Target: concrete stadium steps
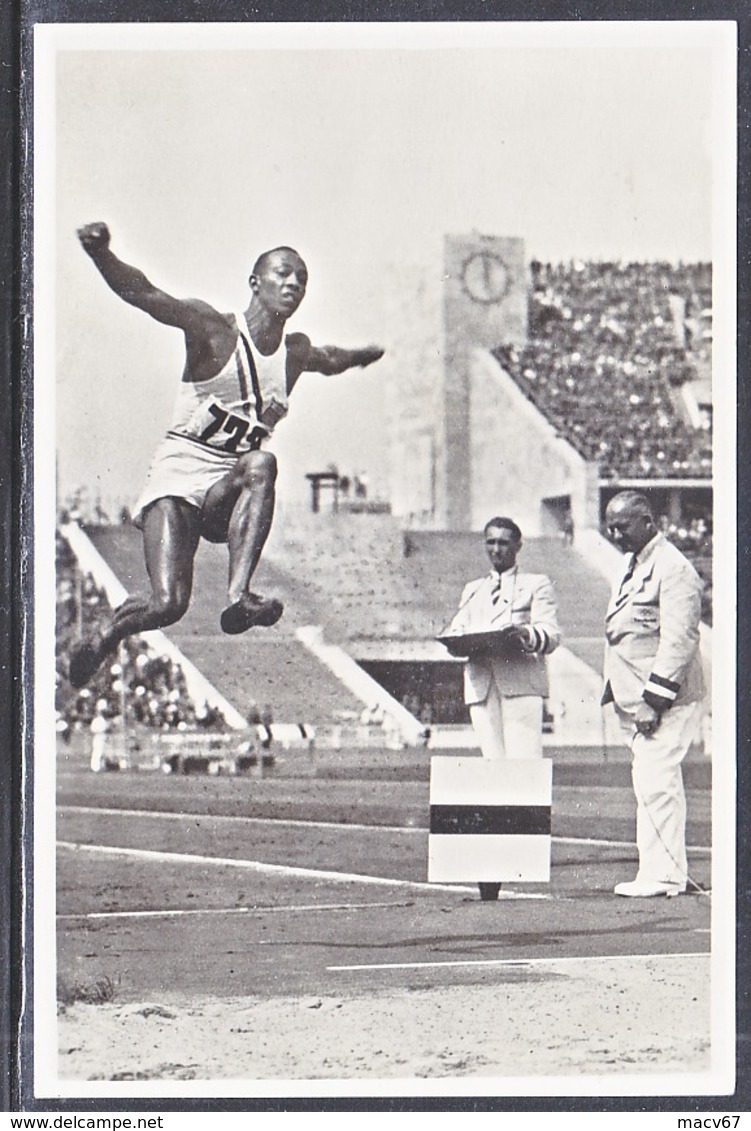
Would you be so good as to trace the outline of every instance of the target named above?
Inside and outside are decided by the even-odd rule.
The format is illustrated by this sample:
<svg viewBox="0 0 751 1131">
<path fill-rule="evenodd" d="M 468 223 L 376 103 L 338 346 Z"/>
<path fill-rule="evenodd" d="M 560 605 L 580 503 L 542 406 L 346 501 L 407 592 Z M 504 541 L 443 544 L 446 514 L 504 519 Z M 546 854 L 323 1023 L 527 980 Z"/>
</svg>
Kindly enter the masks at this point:
<svg viewBox="0 0 751 1131">
<path fill-rule="evenodd" d="M 322 513 L 315 515 L 308 512 L 281 519 L 272 532 L 266 552 L 267 559 L 282 570 L 289 571 L 290 563 L 295 563 L 295 581 L 302 586 L 301 599 L 316 602 L 327 638 L 343 645 L 354 638 L 430 639 L 444 626 L 446 611 L 421 573 L 407 570 L 403 550 L 403 534 L 397 521 L 389 515 L 379 514 Z"/>
<path fill-rule="evenodd" d="M 294 585 L 285 585 L 285 579 L 269 562 L 261 562 L 256 576 L 259 591 L 277 594 L 285 603 L 285 615 L 274 627 L 254 629 L 237 637 L 224 635 L 219 626 L 219 616 L 226 603 L 227 547 L 203 543 L 195 559 L 194 600 L 185 618 L 165 631 L 185 655 L 243 715 L 256 703 L 260 707 L 269 704 L 278 722 L 299 722 L 322 727 L 344 717 L 358 716 L 364 705 L 295 638 L 296 627 L 309 622 L 316 609 L 308 602 L 303 609 L 296 597 Z M 147 583 L 140 533 L 131 527 L 90 528 L 87 534 L 130 593 L 143 590 Z"/>
<path fill-rule="evenodd" d="M 302 644 L 271 629 L 252 629 L 241 636 L 229 637 L 220 632 L 210 636 L 195 635 L 188 630 L 178 631 L 177 625 L 170 633 L 183 654 L 204 672 L 219 691 L 246 717 L 254 704 L 261 708 L 268 705 L 276 722 L 307 724 L 321 728 L 345 719 L 359 716 L 363 706 Z"/>
<path fill-rule="evenodd" d="M 277 595 L 286 603 L 285 615 L 272 632 L 290 639 L 300 624 L 322 624 L 328 640 L 346 645 L 348 639 L 431 639 L 449 621 L 466 581 L 487 571 L 487 562 L 478 533 L 402 532 L 391 515 L 307 514 L 280 521 L 274 530 L 253 582 L 258 591 Z M 597 671 L 601 668 L 603 619 L 608 597 L 608 582 L 574 549 L 556 538 L 525 539 L 519 562 L 525 570 L 547 573 L 554 581 L 565 644 L 579 658 Z M 226 547 L 202 543 L 196 556 L 195 589 L 200 597 L 172 633 L 208 636 L 218 632 L 218 616 L 224 606 L 227 565 Z M 93 528 L 89 534 L 130 592 L 145 588 L 146 582 L 140 535 L 131 527 Z"/>
<path fill-rule="evenodd" d="M 171 636 L 179 629 L 182 634 L 188 629 L 194 635 L 219 635 L 224 637 L 219 626 L 219 616 L 226 604 L 226 590 L 228 567 L 227 546 L 201 542 L 195 559 L 193 592 L 195 597 L 184 619 L 168 630 Z M 91 527 L 86 531 L 93 543 L 130 593 L 149 591 L 149 586 L 144 561 L 141 534 L 134 527 L 128 525 L 120 527 Z M 286 594 L 281 592 L 279 572 L 267 559 L 261 561 L 254 582 L 259 593 L 279 595 L 285 601 Z M 285 616 L 274 631 L 293 637 L 294 630 Z"/>
<path fill-rule="evenodd" d="M 603 632 L 605 612 L 609 596 L 609 585 L 598 570 L 591 566 L 581 554 L 558 538 L 525 538 L 519 558 L 519 566 L 526 571 L 547 574 L 554 584 L 564 644 L 576 657 L 598 673 L 602 670 L 604 647 Z M 489 569 L 479 533 L 412 532 L 408 535 L 409 555 L 402 564 L 406 572 L 421 579 L 421 583 L 434 591 L 436 606 L 451 611 L 457 605 L 462 588 L 466 581 L 483 575 Z"/>
<path fill-rule="evenodd" d="M 581 554 L 558 538 L 525 538 L 519 558 L 519 565 L 524 571 L 546 573 L 554 583 L 562 628 L 567 638 L 601 636 L 608 597 L 608 584 L 598 571 L 587 563 Z M 489 568 L 479 533 L 414 532 L 409 534 L 410 554 L 403 564 L 405 571 L 419 572 L 423 584 L 431 586 L 435 592 L 455 606 L 464 583 L 474 577 L 482 576 Z"/>
<path fill-rule="evenodd" d="M 148 589 L 148 581 L 144 562 L 141 535 L 135 528 L 129 525 L 121 526 L 84 526 L 85 533 L 130 594 Z"/>
<path fill-rule="evenodd" d="M 317 597 L 327 635 L 336 640 L 392 638 L 410 640 L 431 639 L 444 627 L 456 609 L 464 583 L 487 572 L 488 564 L 479 533 L 411 531 L 404 534 L 392 516 L 330 514 L 308 515 L 287 523 L 271 537 L 267 555 L 278 567 L 295 560 L 298 578 L 304 578 L 307 597 Z M 604 615 L 608 599 L 608 583 L 576 550 L 556 538 L 526 539 L 518 561 L 524 570 L 547 573 L 554 581 L 565 643 L 577 657 L 599 672 L 602 666 Z"/>
<path fill-rule="evenodd" d="M 293 522 L 284 518 L 274 530 L 253 582 L 259 592 L 276 595 L 285 603 L 285 615 L 273 629 L 255 629 L 234 639 L 220 632 L 219 615 L 226 602 L 227 547 L 202 543 L 195 560 L 194 599 L 186 616 L 167 634 L 230 702 L 244 714 L 253 703 L 270 704 L 277 720 L 322 724 L 359 713 L 363 705 L 296 639 L 295 630 L 304 625 L 321 624 L 327 641 L 344 646 L 356 640 L 431 640 L 449 621 L 466 581 L 487 571 L 487 562 L 478 533 L 403 532 L 391 515 L 307 514 Z M 519 564 L 533 572 L 548 572 L 555 584 L 566 647 L 597 672 L 601 669 L 603 617 L 608 594 L 606 581 L 573 549 L 557 539 L 528 539 L 524 544 Z M 142 591 L 147 584 L 140 535 L 133 527 L 90 528 L 89 536 L 129 591 Z"/>
</svg>

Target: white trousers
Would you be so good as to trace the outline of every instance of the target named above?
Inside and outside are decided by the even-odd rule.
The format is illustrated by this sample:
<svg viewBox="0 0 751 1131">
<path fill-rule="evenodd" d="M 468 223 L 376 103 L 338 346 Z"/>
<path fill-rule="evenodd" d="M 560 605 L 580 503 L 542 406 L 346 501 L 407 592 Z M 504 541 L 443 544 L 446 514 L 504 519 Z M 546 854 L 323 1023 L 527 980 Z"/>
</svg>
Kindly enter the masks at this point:
<svg viewBox="0 0 751 1131">
<path fill-rule="evenodd" d="M 688 876 L 688 870 L 685 841 L 686 805 L 681 764 L 701 725 L 702 703 L 673 706 L 665 712 L 655 733 L 650 738 L 636 732 L 632 720 L 618 711 L 621 724 L 632 751 L 632 779 L 637 805 L 636 835 L 639 860 L 637 879 L 649 882 L 676 883 L 685 888 Z"/>
<path fill-rule="evenodd" d="M 542 715 L 543 699 L 538 696 L 505 697 L 501 695 L 494 680 L 492 680 L 486 701 L 469 706 L 471 721 L 481 749 L 483 757 L 490 759 L 533 759 L 542 757 Z"/>
</svg>

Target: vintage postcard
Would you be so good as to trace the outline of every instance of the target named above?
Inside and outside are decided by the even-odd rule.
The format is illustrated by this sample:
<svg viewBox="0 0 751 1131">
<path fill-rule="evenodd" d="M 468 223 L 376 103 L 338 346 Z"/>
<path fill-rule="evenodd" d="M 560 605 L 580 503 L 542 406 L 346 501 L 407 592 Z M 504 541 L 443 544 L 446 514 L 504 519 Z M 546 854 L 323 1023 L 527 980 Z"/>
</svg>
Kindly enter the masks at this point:
<svg viewBox="0 0 751 1131">
<path fill-rule="evenodd" d="M 735 1087 L 735 358 L 736 26 L 733 22 L 66 23 L 32 26 L 34 511 L 33 976 L 28 991 L 34 1103 L 189 1110 L 191 1102 L 396 1097 L 551 1104 L 564 1096 L 569 1113 L 617 1097 L 732 1097 Z"/>
</svg>

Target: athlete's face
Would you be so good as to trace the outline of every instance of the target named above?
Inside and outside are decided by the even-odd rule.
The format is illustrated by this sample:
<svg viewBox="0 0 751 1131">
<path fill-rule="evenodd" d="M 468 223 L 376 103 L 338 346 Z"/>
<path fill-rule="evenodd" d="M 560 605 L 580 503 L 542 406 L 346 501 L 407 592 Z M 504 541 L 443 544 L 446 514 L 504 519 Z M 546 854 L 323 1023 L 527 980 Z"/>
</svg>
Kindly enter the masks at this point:
<svg viewBox="0 0 751 1131">
<path fill-rule="evenodd" d="M 490 526 L 485 533 L 485 546 L 487 554 L 493 569 L 500 573 L 512 568 L 515 564 L 518 553 L 521 547 L 521 540 L 517 539 L 512 531 L 506 527 L 496 526 Z"/>
<path fill-rule="evenodd" d="M 271 253 L 266 257 L 261 268 L 250 277 L 250 286 L 257 298 L 264 306 L 275 314 L 288 318 L 297 310 L 305 294 L 308 278 L 307 268 L 303 260 L 292 251 L 279 250 Z"/>
</svg>

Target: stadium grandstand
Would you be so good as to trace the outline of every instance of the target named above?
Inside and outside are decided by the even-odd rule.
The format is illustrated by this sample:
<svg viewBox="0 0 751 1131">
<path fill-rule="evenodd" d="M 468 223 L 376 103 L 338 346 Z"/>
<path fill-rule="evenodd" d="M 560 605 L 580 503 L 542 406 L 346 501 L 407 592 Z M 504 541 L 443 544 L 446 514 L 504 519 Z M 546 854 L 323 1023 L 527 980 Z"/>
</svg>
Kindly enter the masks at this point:
<svg viewBox="0 0 751 1131">
<path fill-rule="evenodd" d="M 692 560 L 705 582 L 704 617 L 711 624 L 712 494 L 711 316 L 711 265 L 703 264 L 580 262 L 552 265 L 533 261 L 530 268 L 528 339 L 522 347 L 503 343 L 492 350 L 493 357 L 550 425 L 588 463 L 595 466 L 599 484 L 599 518 L 615 491 L 627 486 L 643 489 L 653 501 L 663 532 Z"/>
<path fill-rule="evenodd" d="M 529 312 L 529 340 L 522 350 L 502 344 L 493 354 L 533 403 L 586 460 L 597 461 L 602 477 L 616 479 L 708 478 L 711 474 L 711 434 L 709 426 L 697 429 L 690 419 L 682 390 L 698 380 L 697 362 L 692 359 L 688 314 L 712 286 L 709 266 L 673 267 L 668 264 L 599 263 L 550 266 L 533 262 Z"/>
<path fill-rule="evenodd" d="M 396 345 L 390 383 L 399 387 L 400 418 L 391 430 L 392 499 L 371 504 L 362 492 L 346 503 L 350 486 L 330 464 L 325 474 L 337 487 L 324 498 L 312 472 L 313 502 L 309 510 L 281 504 L 254 585 L 283 599 L 286 614 L 275 628 L 229 638 L 219 631 L 227 550 L 203 543 L 196 560 L 195 589 L 202 597 L 168 633 L 170 642 L 130 640 L 84 691 L 75 693 L 65 678 L 68 644 L 110 604 L 146 585 L 140 537 L 122 504 L 83 503 L 81 491 L 61 513 L 58 531 L 58 730 L 66 741 L 89 726 L 97 710 L 126 729 L 187 737 L 245 733 L 265 706 L 274 734 L 317 735 L 317 744 L 455 747 L 474 744 L 461 693 L 461 666 L 434 639 L 450 619 L 465 581 L 488 570 L 478 532 L 491 513 L 512 513 L 524 528 L 523 568 L 551 575 L 557 594 L 565 644 L 552 656 L 546 742 L 605 750 L 621 740 L 603 721 L 599 705 L 603 618 L 617 554 L 603 537 L 602 519 L 609 497 L 627 485 L 648 493 L 667 535 L 693 558 L 706 583 L 704 650 L 709 663 L 711 611 L 712 507 L 711 468 L 711 267 L 705 264 L 585 263 L 519 265 L 520 241 L 482 239 L 479 253 L 468 237 L 446 237 L 454 283 L 436 329 L 427 318 L 425 332 L 446 336 L 445 368 L 414 367 L 414 324 L 405 327 L 403 356 Z M 495 305 L 467 294 L 461 264 L 492 253 L 510 264 L 506 297 Z M 456 319 L 468 340 L 457 348 Z"/>
</svg>

